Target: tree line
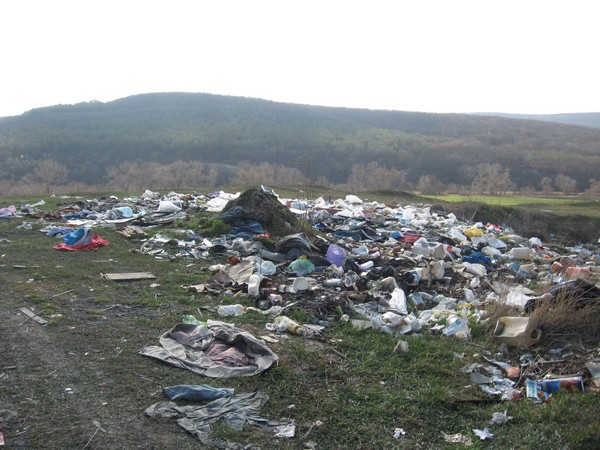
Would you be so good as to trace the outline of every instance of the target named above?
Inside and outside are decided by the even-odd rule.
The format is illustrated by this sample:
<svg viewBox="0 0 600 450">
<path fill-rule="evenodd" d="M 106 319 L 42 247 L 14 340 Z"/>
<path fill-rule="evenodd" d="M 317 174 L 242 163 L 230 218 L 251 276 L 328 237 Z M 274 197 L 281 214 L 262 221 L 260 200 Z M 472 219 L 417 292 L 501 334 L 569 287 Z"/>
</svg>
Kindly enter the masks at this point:
<svg viewBox="0 0 600 450">
<path fill-rule="evenodd" d="M 309 181 L 300 169 L 279 164 L 263 163 L 256 164 L 246 161 L 234 166 L 204 164 L 197 161 L 176 161 L 166 164 L 151 162 L 136 164 L 127 162 L 108 168 L 107 183 L 94 185 L 71 181 L 67 167 L 54 160 L 44 160 L 38 162 L 33 171 L 25 175 L 16 183 L 0 180 L 0 192 L 6 195 L 83 193 L 87 192 L 110 191 L 130 193 L 140 193 L 148 189 L 155 190 L 196 191 L 203 192 L 226 186 L 243 186 L 263 184 L 305 186 L 312 184 L 352 192 L 391 190 L 411 191 L 426 195 L 437 195 L 447 193 L 501 195 L 518 192 L 529 194 L 534 192 L 546 194 L 573 194 L 577 192 L 577 181 L 561 173 L 554 178 L 546 177 L 542 180 L 541 190 L 519 189 L 511 178 L 509 169 L 497 163 L 483 163 L 465 168 L 471 183 L 462 185 L 454 184 L 445 184 L 434 175 L 422 175 L 416 183 L 408 182 L 406 171 L 383 167 L 374 161 L 364 165 L 355 163 L 345 183 L 334 184 L 324 178 Z M 586 193 L 600 195 L 600 180 L 591 178 Z"/>
</svg>

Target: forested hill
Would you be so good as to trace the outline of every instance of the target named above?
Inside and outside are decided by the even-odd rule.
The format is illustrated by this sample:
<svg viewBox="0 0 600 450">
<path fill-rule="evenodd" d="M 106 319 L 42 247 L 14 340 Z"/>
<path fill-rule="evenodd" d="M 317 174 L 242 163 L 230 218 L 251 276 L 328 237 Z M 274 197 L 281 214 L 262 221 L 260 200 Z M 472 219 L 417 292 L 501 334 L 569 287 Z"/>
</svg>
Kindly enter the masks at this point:
<svg viewBox="0 0 600 450">
<path fill-rule="evenodd" d="M 388 175 L 399 174 L 404 183 L 415 185 L 425 175 L 445 184 L 468 185 L 473 181 L 473 167 L 483 164 L 497 164 L 508 170 L 515 186 L 539 189 L 542 180 L 562 175 L 576 179 L 578 190 L 586 189 L 600 171 L 600 129 L 545 122 L 462 114 L 440 114 L 324 107 L 279 103 L 257 99 L 188 93 L 157 93 L 133 96 L 105 103 L 93 102 L 34 109 L 22 115 L 0 119 L 0 163 L 3 179 L 15 183 L 33 170 L 40 161 L 53 160 L 67 168 L 69 180 L 92 184 L 106 183 L 110 170 L 129 162 L 138 165 L 147 161 L 165 165 L 178 161 L 197 161 L 216 169 L 218 182 L 228 182 L 235 172 L 232 168 L 243 162 L 286 166 L 301 172 L 305 180 L 336 184 L 346 183 L 357 168 L 368 166 L 386 168 Z"/>
</svg>

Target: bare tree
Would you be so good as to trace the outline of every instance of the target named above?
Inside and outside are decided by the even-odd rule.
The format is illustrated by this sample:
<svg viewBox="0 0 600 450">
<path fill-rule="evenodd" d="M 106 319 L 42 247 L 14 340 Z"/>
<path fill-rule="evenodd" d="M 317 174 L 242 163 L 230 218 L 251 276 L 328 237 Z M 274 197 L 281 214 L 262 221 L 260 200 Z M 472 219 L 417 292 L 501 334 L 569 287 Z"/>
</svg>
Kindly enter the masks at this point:
<svg viewBox="0 0 600 450">
<path fill-rule="evenodd" d="M 549 177 L 543 177 L 541 180 L 540 185 L 542 192 L 547 193 L 551 193 L 554 189 L 554 184 L 553 180 Z"/>
<path fill-rule="evenodd" d="M 407 187 L 406 176 L 406 171 L 402 171 L 395 168 L 389 168 L 381 167 L 377 162 L 371 162 L 366 165 L 362 164 L 353 164 L 347 183 L 350 189 L 354 191 L 369 190 L 388 190 L 401 189 Z"/>
<path fill-rule="evenodd" d="M 502 194 L 515 189 L 515 184 L 510 177 L 510 170 L 506 167 L 498 163 L 482 163 L 475 166 L 468 167 L 465 171 L 472 180 L 471 184 L 471 188 L 474 192 L 481 193 L 486 193 L 490 195 L 495 195 Z"/>
<path fill-rule="evenodd" d="M 589 180 L 590 186 L 588 192 L 592 194 L 600 194 L 600 180 L 594 179 L 596 178 L 592 178 Z"/>
<path fill-rule="evenodd" d="M 554 183 L 561 192 L 565 194 L 570 194 L 575 192 L 577 187 L 577 181 L 572 178 L 562 174 L 558 174 L 554 179 Z"/>
<path fill-rule="evenodd" d="M 434 175 L 422 175 L 419 180 L 416 187 L 418 191 L 422 194 L 427 195 L 434 195 L 439 194 L 443 192 L 445 187 L 443 183 Z"/>
<path fill-rule="evenodd" d="M 54 187 L 65 183 L 68 173 L 67 168 L 63 165 L 52 159 L 44 160 L 39 163 L 34 170 L 33 174 L 35 179 L 43 186 L 44 192 L 46 195 L 51 194 Z"/>
</svg>

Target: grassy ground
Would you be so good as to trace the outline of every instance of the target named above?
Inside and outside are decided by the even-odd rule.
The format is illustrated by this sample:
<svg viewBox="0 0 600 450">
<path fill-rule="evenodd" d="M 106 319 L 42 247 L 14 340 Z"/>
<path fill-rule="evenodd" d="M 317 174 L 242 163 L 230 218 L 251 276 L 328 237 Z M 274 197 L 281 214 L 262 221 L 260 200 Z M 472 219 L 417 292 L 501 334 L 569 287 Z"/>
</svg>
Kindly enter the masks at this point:
<svg viewBox="0 0 600 450">
<path fill-rule="evenodd" d="M 442 196 L 427 196 L 433 200 L 455 203 L 477 203 L 497 207 L 514 207 L 531 209 L 563 216 L 583 216 L 595 219 L 600 219 L 600 201 L 576 196 L 547 197 L 515 195 L 516 196 L 496 196 L 474 195 L 470 196 L 458 195 L 444 195 Z"/>
<path fill-rule="evenodd" d="M 477 360 L 480 353 L 497 349 L 483 330 L 476 330 L 474 343 L 427 334 L 407 337 L 410 352 L 400 356 L 392 352 L 398 339 L 370 330 L 358 330 L 347 324 L 335 324 L 318 340 L 282 335 L 277 343 L 268 344 L 280 358 L 279 364 L 258 376 L 226 380 L 208 379 L 138 355 L 139 348 L 153 344 L 185 314 L 217 319 L 215 307 L 222 303 L 255 304 L 248 296 L 214 296 L 190 293 L 181 286 L 206 281 L 205 267 L 223 260 L 161 260 L 133 251 L 140 247 L 140 241 L 127 239 L 110 228 L 98 227 L 93 230 L 111 244 L 94 252 L 62 252 L 51 249 L 59 240 L 45 236 L 35 221 L 32 230 L 17 228 L 21 221 L 0 221 L 0 247 L 0 420 L 7 448 L 107 448 L 138 449 L 198 448 L 199 443 L 170 420 L 145 418 L 144 409 L 163 399 L 160 388 L 177 384 L 208 384 L 218 387 L 232 387 L 239 393 L 261 391 L 270 397 L 261 415 L 270 419 L 294 419 L 297 425 L 295 438 L 278 439 L 250 426 L 239 432 L 220 425 L 214 427 L 215 436 L 259 448 L 300 449 L 313 444 L 322 449 L 357 448 L 463 448 L 444 441 L 442 434 L 462 433 L 473 438 L 473 448 L 570 448 L 593 448 L 600 440 L 597 418 L 600 413 L 600 402 L 596 394 L 558 394 L 550 404 L 533 404 L 526 400 L 504 403 L 494 401 L 473 386 L 460 368 Z M 495 438 L 481 443 L 471 430 L 484 428 L 494 412 L 506 411 L 514 418 L 505 426 L 491 428 Z M 112 283 L 100 277 L 103 272 L 154 272 L 156 280 Z M 248 312 L 232 322 L 256 335 L 265 334 L 266 316 Z M 44 328 L 19 313 L 20 307 L 28 307 L 51 322 Z M 291 314 L 298 319 L 309 319 L 305 312 L 297 310 Z M 406 436 L 394 439 L 395 428 L 405 429 Z M 151 231 L 169 234 L 168 227 Z"/>
</svg>

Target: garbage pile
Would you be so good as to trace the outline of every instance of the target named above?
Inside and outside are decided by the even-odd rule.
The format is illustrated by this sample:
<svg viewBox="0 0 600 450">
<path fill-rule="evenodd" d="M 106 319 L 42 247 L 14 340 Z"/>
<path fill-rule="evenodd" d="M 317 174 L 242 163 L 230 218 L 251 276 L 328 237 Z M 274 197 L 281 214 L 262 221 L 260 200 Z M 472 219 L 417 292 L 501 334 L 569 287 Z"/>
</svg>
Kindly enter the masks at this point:
<svg viewBox="0 0 600 450">
<path fill-rule="evenodd" d="M 226 317 L 255 311 L 273 317 L 271 329 L 317 339 L 325 328 L 340 322 L 371 329 L 397 337 L 427 332 L 471 341 L 474 327 L 489 331 L 499 345 L 498 352 L 465 369 L 471 380 L 489 394 L 511 399 L 530 377 L 527 394 L 540 400 L 540 378 L 551 370 L 557 377 L 583 373 L 584 366 L 597 368 L 600 319 L 591 316 L 581 326 L 566 330 L 579 339 L 560 341 L 549 322 L 543 316 L 558 305 L 573 311 L 597 308 L 600 290 L 596 285 L 600 271 L 600 253 L 596 246 L 560 247 L 533 237 L 522 237 L 503 224 L 461 221 L 453 214 L 424 205 L 390 205 L 377 202 L 365 202 L 355 195 L 333 200 L 282 199 L 265 186 L 242 193 L 182 194 L 172 192 L 164 196 L 148 191 L 139 197 L 78 200 L 50 214 L 37 212 L 34 205 L 3 208 L 1 218 L 36 218 L 49 224 L 42 230 L 52 236 L 64 236 L 80 227 L 111 226 L 142 243 L 136 251 L 165 259 L 185 258 L 205 263 L 209 277 L 204 283 L 184 288 L 214 296 L 246 294 L 255 306 L 229 305 L 218 314 Z M 190 215 L 206 211 L 227 226 L 227 232 L 217 236 L 205 234 L 198 228 L 186 228 Z M 296 324 L 280 319 L 292 306 L 311 314 L 312 323 Z M 488 310 L 505 308 L 507 313 L 492 324 Z M 166 224 L 176 224 L 168 230 L 160 227 Z"/>
</svg>

